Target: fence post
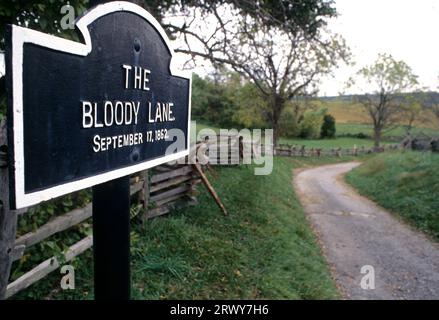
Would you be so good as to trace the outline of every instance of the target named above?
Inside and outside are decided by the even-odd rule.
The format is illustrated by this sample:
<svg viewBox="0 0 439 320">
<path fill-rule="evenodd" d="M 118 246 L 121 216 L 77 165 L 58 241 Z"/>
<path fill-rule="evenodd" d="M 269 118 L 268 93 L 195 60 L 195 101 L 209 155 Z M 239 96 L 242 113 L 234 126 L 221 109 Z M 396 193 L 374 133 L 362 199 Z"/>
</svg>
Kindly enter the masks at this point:
<svg viewBox="0 0 439 320">
<path fill-rule="evenodd" d="M 14 247 L 16 234 L 16 228 L 17 214 L 15 210 L 10 210 L 9 201 L 9 179 L 7 163 L 7 146 L 6 123 L 4 119 L 0 125 L 0 175 L 1 173 L 0 182 L 0 300 L 4 300 L 11 268 L 12 260 L 12 255 L 14 251 Z"/>
<path fill-rule="evenodd" d="M 142 204 L 143 211 L 142 218 L 143 223 L 147 222 L 149 209 L 150 187 L 149 174 L 148 170 L 146 170 L 141 173 L 140 177 L 143 181 L 142 189 L 141 189 L 140 193 L 140 197 L 139 197 Z"/>
</svg>

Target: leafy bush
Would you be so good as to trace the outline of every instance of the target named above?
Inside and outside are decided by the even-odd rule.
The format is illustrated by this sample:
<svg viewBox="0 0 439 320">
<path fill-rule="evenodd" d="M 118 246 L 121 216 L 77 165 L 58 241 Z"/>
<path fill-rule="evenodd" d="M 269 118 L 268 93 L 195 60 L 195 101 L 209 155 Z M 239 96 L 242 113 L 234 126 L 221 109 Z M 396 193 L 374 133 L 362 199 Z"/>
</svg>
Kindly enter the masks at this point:
<svg viewBox="0 0 439 320">
<path fill-rule="evenodd" d="M 320 137 L 323 138 L 334 138 L 335 136 L 336 130 L 335 119 L 332 115 L 328 114 L 325 114 L 323 118 L 323 122 L 321 128 Z"/>
<path fill-rule="evenodd" d="M 316 139 L 320 137 L 320 133 L 323 121 L 323 117 L 328 109 L 321 108 L 316 111 L 308 111 L 304 113 L 303 120 L 299 123 L 300 132 L 299 136 L 302 138 Z"/>
<path fill-rule="evenodd" d="M 280 131 L 280 136 L 285 137 L 293 138 L 294 137 L 298 137 L 300 134 L 299 122 L 301 119 L 300 115 L 298 115 L 297 111 L 292 108 L 287 107 L 283 112 L 279 123 Z"/>
<path fill-rule="evenodd" d="M 206 123 L 224 128 L 240 128 L 244 127 L 249 128 L 266 128 L 268 123 L 267 118 L 268 112 L 266 100 L 262 97 L 260 92 L 253 83 L 243 81 L 241 77 L 235 73 L 227 73 L 222 75 L 224 79 L 220 81 L 216 81 L 208 78 L 204 79 L 195 74 L 193 77 L 192 88 L 192 115 L 194 119 Z"/>
</svg>

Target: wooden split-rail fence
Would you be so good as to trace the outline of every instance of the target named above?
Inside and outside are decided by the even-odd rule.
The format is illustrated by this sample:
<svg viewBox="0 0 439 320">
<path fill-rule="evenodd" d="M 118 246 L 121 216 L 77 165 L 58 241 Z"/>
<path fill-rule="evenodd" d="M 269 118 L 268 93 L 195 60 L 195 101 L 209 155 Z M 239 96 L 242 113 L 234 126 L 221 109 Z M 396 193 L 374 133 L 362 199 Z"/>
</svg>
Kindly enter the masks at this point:
<svg viewBox="0 0 439 320">
<path fill-rule="evenodd" d="M 1 173 L 0 190 L 0 288 L 0 299 L 10 297 L 40 280 L 59 268 L 61 263 L 67 263 L 93 246 L 93 236 L 86 236 L 63 252 L 63 256 L 60 262 L 56 255 L 40 263 L 14 281 L 9 283 L 9 277 L 12 263 L 22 258 L 27 250 L 35 245 L 84 222 L 92 217 L 92 203 L 80 208 L 56 216 L 32 232 L 16 237 L 17 220 L 24 216 L 30 208 L 23 210 L 9 210 L 9 189 L 6 151 L 7 153 L 7 146 L 4 121 L 1 125 L 0 144 L 0 169 Z M 196 186 L 202 182 L 198 169 L 187 158 L 184 164 L 166 164 L 158 166 L 148 171 L 141 172 L 131 176 L 130 181 L 130 189 L 131 195 L 139 200 L 139 204 L 142 208 L 141 212 L 143 219 L 148 219 L 166 214 L 175 209 L 196 204 Z M 231 146 L 230 142 L 235 140 L 228 137 L 219 139 L 220 143 L 198 143 L 191 153 L 189 157 L 197 157 L 196 151 L 200 148 L 210 149 L 205 153 L 209 154 L 209 150 L 214 148 L 229 150 L 225 156 L 231 164 L 235 164 L 235 145 Z M 220 148 L 221 143 L 228 143 L 228 148 Z"/>
<path fill-rule="evenodd" d="M 202 181 L 189 163 L 184 165 L 164 165 L 156 167 L 150 175 L 146 170 L 131 177 L 130 191 L 132 196 L 137 196 L 143 209 L 141 210 L 144 220 L 168 213 L 174 209 L 190 205 L 196 204 L 195 187 Z M 20 259 L 29 248 L 55 235 L 84 222 L 92 216 L 92 203 L 85 206 L 57 216 L 40 227 L 36 230 L 23 235 L 15 239 L 7 252 L 9 256 L 9 264 L 16 260 Z M 57 257 L 53 256 L 39 264 L 7 286 L 4 298 L 8 298 L 43 278 L 58 268 L 60 264 Z M 87 236 L 71 246 L 64 253 L 64 262 L 68 262 L 88 249 L 92 247 L 93 241 L 92 236 Z M 27 212 L 25 211 L 12 211 L 2 208 L 2 214 L 15 215 L 14 222 Z"/>
<path fill-rule="evenodd" d="M 70 261 L 93 246 L 93 236 L 87 236 L 70 246 L 63 253 L 63 258 L 54 254 L 51 258 L 42 261 L 13 282 L 8 282 L 12 263 L 24 257 L 26 251 L 41 242 L 81 224 L 92 217 L 92 203 L 63 214 L 56 215 L 37 229 L 17 237 L 17 220 L 25 216 L 29 208 L 22 210 L 9 210 L 9 189 L 7 159 L 7 147 L 5 123 L 3 120 L 0 126 L 0 262 L 0 299 L 8 298 L 23 290 L 42 279 L 59 268 L 63 264 Z M 176 209 L 196 204 L 196 186 L 203 182 L 209 190 L 225 214 L 226 210 L 210 187 L 204 175 L 200 171 L 200 165 L 194 166 L 194 162 L 200 161 L 199 154 L 206 158 L 203 163 L 210 165 L 239 165 L 244 156 L 254 157 L 257 153 L 253 144 L 249 145 L 237 136 L 233 135 L 222 136 L 218 135 L 216 141 L 199 141 L 191 151 L 189 157 L 185 159 L 184 164 L 164 164 L 131 176 L 130 181 L 130 190 L 132 197 L 136 197 L 141 208 L 140 213 L 145 220 L 169 213 Z"/>
</svg>

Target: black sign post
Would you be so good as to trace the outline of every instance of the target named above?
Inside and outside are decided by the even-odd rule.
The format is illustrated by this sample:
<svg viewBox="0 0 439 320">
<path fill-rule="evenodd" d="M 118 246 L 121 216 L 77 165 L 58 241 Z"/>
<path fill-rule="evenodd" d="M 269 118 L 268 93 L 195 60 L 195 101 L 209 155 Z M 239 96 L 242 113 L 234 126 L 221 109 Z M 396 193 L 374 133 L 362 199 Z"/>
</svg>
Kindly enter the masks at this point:
<svg viewBox="0 0 439 320">
<path fill-rule="evenodd" d="M 130 192 L 129 175 L 189 155 L 191 77 L 175 70 L 172 63 L 173 51 L 165 32 L 157 21 L 141 7 L 129 2 L 116 1 L 97 5 L 77 20 L 76 25 L 85 43 L 75 42 L 17 26 L 8 26 L 6 37 L 6 72 L 8 95 L 8 146 L 11 204 L 12 209 L 24 208 L 66 194 L 93 186 L 94 259 L 95 263 L 95 299 L 128 299 L 130 295 L 129 225 Z"/>
<path fill-rule="evenodd" d="M 126 300 L 130 298 L 130 202 L 129 176 L 125 176 L 93 187 L 93 234 L 94 266 L 94 287 L 96 300 Z"/>
<path fill-rule="evenodd" d="M 113 180 L 94 186 L 92 190 L 93 198 L 93 245 L 94 267 L 94 292 L 95 300 L 129 300 L 131 288 L 130 268 L 130 189 L 129 176 L 125 176 L 118 179 Z M 91 0 L 89 5 L 93 6 L 110 1 Z"/>
</svg>

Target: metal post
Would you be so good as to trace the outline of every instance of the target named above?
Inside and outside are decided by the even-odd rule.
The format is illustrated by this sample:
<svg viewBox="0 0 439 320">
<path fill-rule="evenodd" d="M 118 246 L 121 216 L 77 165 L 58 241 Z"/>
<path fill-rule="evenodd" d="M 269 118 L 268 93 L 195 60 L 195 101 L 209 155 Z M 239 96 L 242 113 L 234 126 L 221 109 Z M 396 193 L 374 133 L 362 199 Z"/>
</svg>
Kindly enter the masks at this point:
<svg viewBox="0 0 439 320">
<path fill-rule="evenodd" d="M 125 176 L 93 187 L 93 218 L 94 280 L 95 300 L 126 300 L 130 299 L 130 183 L 129 176 Z"/>
</svg>

